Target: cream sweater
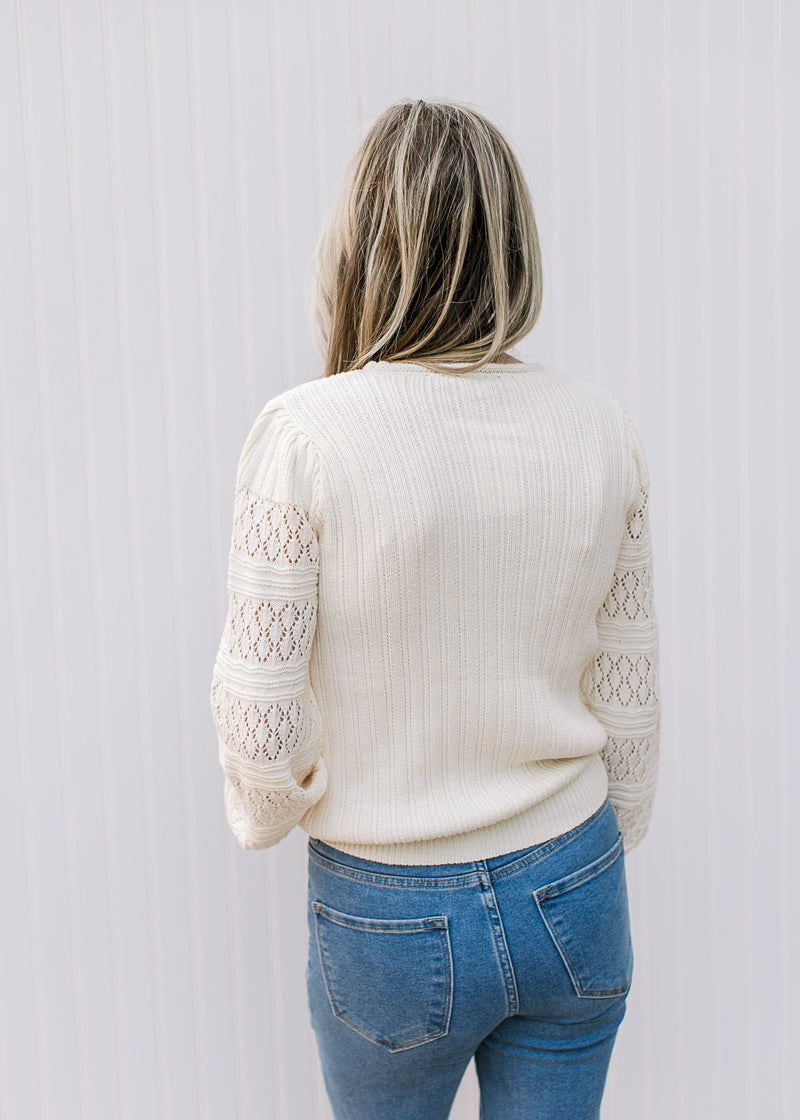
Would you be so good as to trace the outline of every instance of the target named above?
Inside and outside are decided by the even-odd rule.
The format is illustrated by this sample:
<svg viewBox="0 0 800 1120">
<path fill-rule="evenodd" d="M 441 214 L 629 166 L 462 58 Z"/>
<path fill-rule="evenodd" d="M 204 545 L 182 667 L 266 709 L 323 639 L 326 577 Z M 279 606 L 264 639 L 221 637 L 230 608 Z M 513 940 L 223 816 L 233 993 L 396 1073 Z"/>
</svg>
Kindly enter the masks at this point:
<svg viewBox="0 0 800 1120">
<path fill-rule="evenodd" d="M 411 363 L 370 362 L 363 368 L 299 384 L 267 401 L 247 437 L 237 469 L 228 575 L 228 611 L 214 667 L 210 699 L 218 740 L 227 820 L 242 848 L 273 847 L 298 824 L 310 835 L 356 856 L 396 864 L 439 864 L 487 858 L 546 841 L 582 822 L 610 796 L 627 851 L 639 842 L 648 827 L 657 775 L 660 713 L 646 459 L 637 432 L 620 402 L 602 387 L 531 364 L 489 364 L 477 372 L 441 374 Z"/>
</svg>

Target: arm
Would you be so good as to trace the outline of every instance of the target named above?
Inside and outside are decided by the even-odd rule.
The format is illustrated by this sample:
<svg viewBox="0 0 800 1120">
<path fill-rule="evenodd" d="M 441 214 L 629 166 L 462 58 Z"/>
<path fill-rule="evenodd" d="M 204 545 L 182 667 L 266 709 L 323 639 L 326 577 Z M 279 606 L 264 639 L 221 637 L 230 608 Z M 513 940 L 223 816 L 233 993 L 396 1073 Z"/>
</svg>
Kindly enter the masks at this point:
<svg viewBox="0 0 800 1120">
<path fill-rule="evenodd" d="M 287 437 L 274 415 L 269 429 L 262 419 L 258 455 L 246 450 L 240 461 L 234 504 L 234 520 L 228 571 L 228 612 L 213 671 L 210 699 L 224 779 L 224 806 L 229 825 L 243 849 L 259 849 L 276 845 L 321 797 L 327 785 L 327 771 L 321 755 L 322 723 L 309 681 L 309 657 L 316 626 L 319 554 L 317 537 L 308 513 L 294 501 L 285 477 L 269 482 L 271 467 L 258 473 L 241 469 L 244 462 L 256 463 L 266 454 L 278 470 L 297 456 L 286 456 Z M 282 497 L 280 501 L 261 493 L 264 484 Z"/>
<path fill-rule="evenodd" d="M 597 616 L 599 647 L 582 677 L 582 690 L 587 707 L 608 730 L 608 739 L 602 755 L 609 777 L 608 795 L 616 813 L 626 852 L 636 846 L 648 830 L 658 776 L 661 706 L 658 679 L 658 630 L 653 597 L 653 563 L 648 510 L 649 478 L 645 456 L 638 435 L 626 414 L 626 423 L 632 444 L 635 467 L 634 490 L 626 516 L 626 524 L 611 586 Z"/>
</svg>

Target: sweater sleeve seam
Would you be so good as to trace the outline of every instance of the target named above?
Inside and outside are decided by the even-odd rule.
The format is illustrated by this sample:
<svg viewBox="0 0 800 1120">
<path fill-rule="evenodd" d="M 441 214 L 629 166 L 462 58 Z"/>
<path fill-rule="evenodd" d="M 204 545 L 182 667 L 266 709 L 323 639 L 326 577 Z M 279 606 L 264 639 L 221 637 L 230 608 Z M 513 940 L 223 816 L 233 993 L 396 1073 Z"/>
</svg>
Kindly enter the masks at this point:
<svg viewBox="0 0 800 1120">
<path fill-rule="evenodd" d="M 324 469 L 324 458 L 318 445 L 311 435 L 291 411 L 285 402 L 278 402 L 278 408 L 285 418 L 286 426 L 305 440 L 312 451 L 314 459 L 313 478 L 313 495 L 312 508 L 306 511 L 314 531 L 319 533 L 319 523 L 326 493 Z"/>
</svg>

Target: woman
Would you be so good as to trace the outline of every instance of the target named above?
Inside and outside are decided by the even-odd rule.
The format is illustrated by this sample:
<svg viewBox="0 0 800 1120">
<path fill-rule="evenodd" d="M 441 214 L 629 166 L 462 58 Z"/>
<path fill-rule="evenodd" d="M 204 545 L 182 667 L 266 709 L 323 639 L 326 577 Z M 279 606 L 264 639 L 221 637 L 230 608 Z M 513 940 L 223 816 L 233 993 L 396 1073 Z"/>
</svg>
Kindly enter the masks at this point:
<svg viewBox="0 0 800 1120">
<path fill-rule="evenodd" d="M 456 102 L 394 103 L 375 121 L 358 151 L 318 246 L 318 307 L 325 375 L 295 386 L 266 403 L 247 438 L 238 464 L 226 624 L 214 670 L 211 699 L 224 773 L 227 820 L 244 849 L 275 846 L 298 823 L 308 834 L 309 1007 L 336 1120 L 435 1120 L 447 1117 L 464 1071 L 475 1056 L 483 1120 L 598 1118 L 609 1062 L 631 984 L 633 964 L 624 857 L 647 830 L 656 782 L 660 714 L 646 460 L 636 430 L 619 401 L 599 386 L 521 361 L 508 351 L 535 326 L 542 300 L 540 248 L 530 198 L 517 161 L 499 131 L 484 117 Z"/>
</svg>

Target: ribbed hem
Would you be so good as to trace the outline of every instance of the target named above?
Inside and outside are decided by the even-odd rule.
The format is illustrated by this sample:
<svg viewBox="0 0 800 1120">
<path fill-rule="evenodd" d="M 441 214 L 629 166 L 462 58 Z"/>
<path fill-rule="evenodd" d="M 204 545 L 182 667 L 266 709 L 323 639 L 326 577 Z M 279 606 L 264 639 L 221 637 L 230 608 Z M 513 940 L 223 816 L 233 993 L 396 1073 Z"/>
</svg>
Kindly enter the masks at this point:
<svg viewBox="0 0 800 1120">
<path fill-rule="evenodd" d="M 608 790 L 608 775 L 601 757 L 598 752 L 574 781 L 545 800 L 508 819 L 472 831 L 422 841 L 387 844 L 347 844 L 319 834 L 317 838 L 341 851 L 365 859 L 397 865 L 427 865 L 457 863 L 490 858 L 516 851 L 547 841 L 579 825 L 601 807 L 606 798 Z"/>
</svg>

